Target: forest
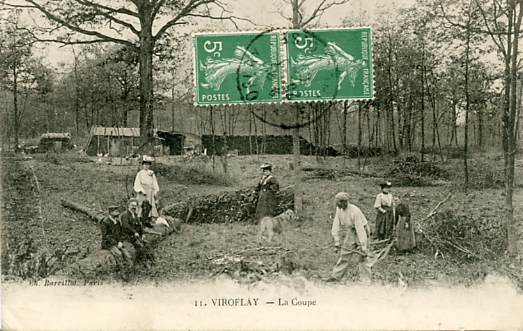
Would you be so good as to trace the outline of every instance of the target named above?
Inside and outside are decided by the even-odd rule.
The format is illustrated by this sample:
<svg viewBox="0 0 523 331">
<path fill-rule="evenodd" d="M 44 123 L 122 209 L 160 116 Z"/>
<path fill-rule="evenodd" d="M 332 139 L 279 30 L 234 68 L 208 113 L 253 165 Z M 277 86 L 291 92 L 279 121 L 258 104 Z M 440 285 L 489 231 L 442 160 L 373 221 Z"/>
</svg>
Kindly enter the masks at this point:
<svg viewBox="0 0 523 331">
<path fill-rule="evenodd" d="M 61 270 L 85 278 L 101 276 L 83 262 L 99 247 L 99 229 L 86 217 L 61 206 L 66 197 L 105 213 L 110 204 L 123 204 L 137 160 L 88 157 L 83 153 L 92 127 L 139 128 L 144 140 L 160 130 L 204 136 L 253 136 L 252 155 L 203 155 L 192 158 L 159 156 L 153 170 L 158 174 L 167 215 L 183 220 L 183 230 L 156 244 L 159 263 L 151 269 L 137 269 L 132 281 L 167 280 L 227 274 L 240 282 L 257 282 L 276 272 L 297 270 L 308 279 L 323 279 L 335 256 L 323 253 L 329 239 L 332 196 L 339 190 L 347 190 L 370 220 L 375 216 L 372 205 L 380 180 L 392 180 L 396 194 L 411 203 L 419 244 L 411 264 L 406 257 L 393 254 L 377 268 L 376 280 L 384 284 L 400 281 L 423 286 L 434 280 L 449 285 L 474 284 L 496 269 L 523 287 L 523 231 L 521 203 L 521 151 L 518 147 L 523 91 L 519 44 L 523 9 L 521 0 L 475 0 L 357 1 L 275 1 L 261 18 L 235 1 L 201 0 L 122 0 L 111 2 L 83 0 L 57 1 L 25 0 L 0 0 L 0 104 L 4 200 L 2 273 L 16 278 L 45 278 Z M 371 26 L 374 93 L 372 100 L 337 100 L 326 102 L 292 104 L 253 104 L 200 107 L 193 103 L 194 78 L 191 32 L 213 30 L 213 25 L 227 31 L 262 30 L 274 26 L 301 29 Z M 261 162 L 272 162 L 283 187 L 279 209 L 294 208 L 298 213 L 289 242 L 294 251 L 247 249 L 254 234 L 250 190 L 256 183 Z M 294 147 L 294 155 L 275 156 L 262 153 L 267 136 L 293 135 L 295 143 L 301 135 L 316 147 L 316 155 L 304 157 Z M 70 133 L 76 146 L 72 152 L 25 155 L 22 147 L 36 145 L 43 133 Z M 52 229 L 43 239 L 38 230 L 43 225 Z M 330 147 L 339 152 L 338 158 L 324 154 Z M 17 224 L 19 217 L 31 219 L 32 224 Z M 256 258 L 264 260 L 266 268 L 259 268 Z M 199 230 L 212 241 L 201 241 Z M 240 264 L 234 262 L 239 255 L 245 257 Z"/>
</svg>

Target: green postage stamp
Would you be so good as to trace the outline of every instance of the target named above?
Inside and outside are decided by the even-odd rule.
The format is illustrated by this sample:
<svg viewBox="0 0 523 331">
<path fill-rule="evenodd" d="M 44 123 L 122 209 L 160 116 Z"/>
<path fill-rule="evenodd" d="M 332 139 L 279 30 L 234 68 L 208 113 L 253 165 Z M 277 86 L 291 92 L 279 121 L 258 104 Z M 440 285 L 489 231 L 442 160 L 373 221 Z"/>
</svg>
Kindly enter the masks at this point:
<svg viewBox="0 0 523 331">
<path fill-rule="evenodd" d="M 371 42 L 371 33 L 370 28 L 355 28 L 351 29 L 297 30 L 285 31 L 287 88 L 286 95 L 289 101 L 308 101 L 358 99 L 369 99 L 373 97 L 373 84 Z"/>
<path fill-rule="evenodd" d="M 280 40 L 278 32 L 246 33 L 220 33 L 198 34 L 194 36 L 195 68 L 195 103 L 199 105 L 211 105 L 249 103 L 282 102 L 280 52 Z"/>
<path fill-rule="evenodd" d="M 353 99 L 372 99 L 374 94 L 372 65 L 371 34 L 370 28 L 345 28 L 341 29 L 291 30 L 262 32 L 214 33 L 195 34 L 194 39 L 195 89 L 195 105 L 213 105 L 279 102 L 321 101 Z M 285 46 L 285 60 L 280 62 L 280 42 L 282 36 Z M 285 84 L 282 76 L 282 72 L 286 73 Z"/>
</svg>

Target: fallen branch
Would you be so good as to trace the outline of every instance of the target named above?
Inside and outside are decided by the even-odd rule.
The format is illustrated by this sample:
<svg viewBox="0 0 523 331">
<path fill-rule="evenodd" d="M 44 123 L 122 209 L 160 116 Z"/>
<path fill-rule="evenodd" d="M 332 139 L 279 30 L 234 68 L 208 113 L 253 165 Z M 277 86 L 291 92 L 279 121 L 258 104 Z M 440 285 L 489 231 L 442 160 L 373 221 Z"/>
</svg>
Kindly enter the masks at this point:
<svg viewBox="0 0 523 331">
<path fill-rule="evenodd" d="M 451 193 L 449 193 L 445 199 L 439 202 L 436 206 L 426 217 L 419 221 L 417 222 L 419 223 L 423 222 L 430 218 L 436 214 L 436 210 L 451 197 Z"/>
<path fill-rule="evenodd" d="M 391 239 L 389 238 L 390 239 L 386 239 L 374 242 L 372 241 L 371 240 L 370 245 L 375 245 L 387 242 Z"/>
<path fill-rule="evenodd" d="M 91 209 L 91 208 L 64 198 L 61 198 L 61 202 L 62 206 L 72 209 L 76 211 L 79 211 L 87 215 L 92 219 L 98 223 L 101 223 L 106 216 L 106 214 Z"/>
</svg>

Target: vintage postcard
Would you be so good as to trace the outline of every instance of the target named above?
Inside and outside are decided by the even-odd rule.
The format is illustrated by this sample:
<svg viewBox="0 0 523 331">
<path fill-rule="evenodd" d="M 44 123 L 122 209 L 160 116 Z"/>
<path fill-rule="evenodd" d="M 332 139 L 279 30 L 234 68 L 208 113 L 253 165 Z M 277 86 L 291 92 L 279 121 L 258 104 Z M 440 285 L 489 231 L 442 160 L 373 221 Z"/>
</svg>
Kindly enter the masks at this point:
<svg viewBox="0 0 523 331">
<path fill-rule="evenodd" d="M 0 2 L 1 320 L 3 330 L 523 330 L 523 160 L 521 144 L 520 38 L 523 4 L 517 1 L 333 0 L 194 0 L 172 1 L 144 0 L 4 0 Z"/>
</svg>

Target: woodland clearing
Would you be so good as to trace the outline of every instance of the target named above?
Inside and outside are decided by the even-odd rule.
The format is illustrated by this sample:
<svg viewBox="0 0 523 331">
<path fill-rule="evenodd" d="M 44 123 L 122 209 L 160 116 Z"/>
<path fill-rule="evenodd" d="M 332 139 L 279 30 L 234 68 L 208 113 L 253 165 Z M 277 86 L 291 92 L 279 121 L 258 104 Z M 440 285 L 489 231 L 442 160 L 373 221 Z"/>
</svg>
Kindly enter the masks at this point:
<svg viewBox="0 0 523 331">
<path fill-rule="evenodd" d="M 258 166 L 263 162 L 270 162 L 283 190 L 290 190 L 292 184 L 291 155 L 240 156 L 228 158 L 227 175 L 223 171 L 222 164 L 217 157 L 214 167 L 212 159 L 205 157 L 186 160 L 181 157 L 163 156 L 157 158 L 156 171 L 161 188 L 161 202 L 170 208 L 167 214 L 180 217 L 184 222 L 181 233 L 168 236 L 155 247 L 156 263 L 150 268 L 136 266 L 128 284 L 165 283 L 181 280 L 208 280 L 218 277 L 228 277 L 240 283 L 251 284 L 261 281 L 269 282 L 279 275 L 298 275 L 314 282 L 321 282 L 328 277 L 337 258 L 332 246 L 331 228 L 334 211 L 333 196 L 340 191 L 348 192 L 352 202 L 360 207 L 372 225 L 375 217 L 373 205 L 380 181 L 387 179 L 397 183 L 392 192 L 409 204 L 417 232 L 418 246 L 411 254 L 402 255 L 393 250 L 373 267 L 373 282 L 382 285 L 402 283 L 413 287 L 465 285 L 472 286 L 483 282 L 487 275 L 493 273 L 508 277 L 521 289 L 523 285 L 523 269 L 520 257 L 510 258 L 506 255 L 506 231 L 503 221 L 502 161 L 498 155 L 477 155 L 471 162 L 471 187 L 466 193 L 461 186 L 461 160 L 450 159 L 443 163 L 433 162 L 441 171 L 436 174 L 419 172 L 404 163 L 420 163 L 416 158 L 377 157 L 367 160 L 367 166 L 358 170 L 357 159 L 325 158 L 319 163 L 314 157 L 302 157 L 304 198 L 302 215 L 286 226 L 287 242 L 275 241 L 274 246 L 258 246 L 254 241 L 258 228 L 248 217 L 250 208 L 248 195 L 256 184 L 260 174 Z M 44 278 L 100 249 L 101 235 L 97 224 L 85 215 L 63 207 L 59 200 L 66 198 L 105 212 L 108 205 L 123 204 L 132 189 L 132 181 L 138 168 L 137 160 L 91 158 L 73 152 L 64 154 L 44 154 L 26 155 L 3 153 L 2 158 L 2 275 L 4 282 Z M 516 170 L 516 186 L 514 201 L 516 219 L 523 219 L 522 160 L 518 160 Z M 234 210 L 234 196 L 243 195 L 245 213 L 234 212 L 230 216 L 219 218 L 230 203 Z M 406 186 L 409 176 L 414 176 L 428 186 Z M 106 281 L 121 281 L 114 273 L 95 276 Z M 345 283 L 357 282 L 357 270 L 352 270 L 346 277 Z M 208 214 L 196 212 L 208 203 Z M 187 205 L 194 207 L 190 217 L 186 219 Z M 426 218 L 433 210 L 435 215 Z"/>
</svg>

